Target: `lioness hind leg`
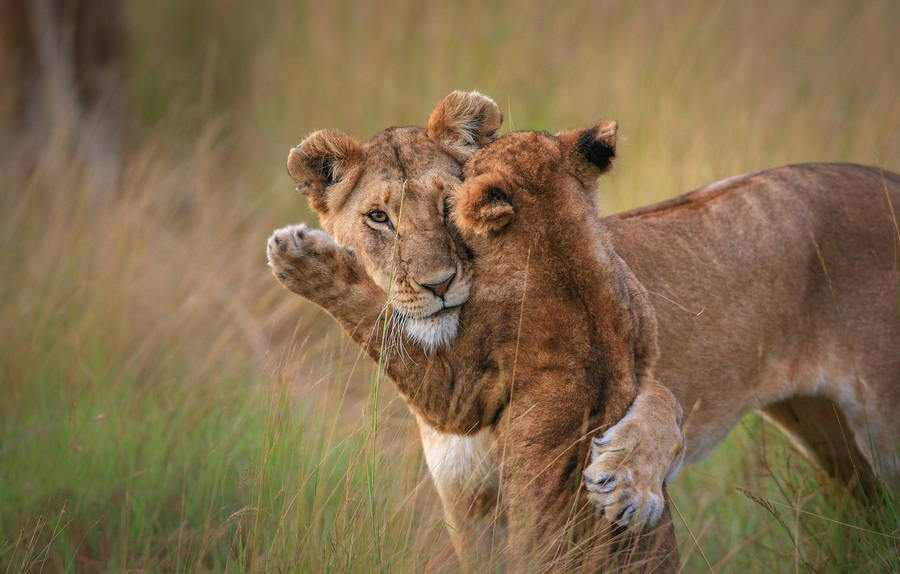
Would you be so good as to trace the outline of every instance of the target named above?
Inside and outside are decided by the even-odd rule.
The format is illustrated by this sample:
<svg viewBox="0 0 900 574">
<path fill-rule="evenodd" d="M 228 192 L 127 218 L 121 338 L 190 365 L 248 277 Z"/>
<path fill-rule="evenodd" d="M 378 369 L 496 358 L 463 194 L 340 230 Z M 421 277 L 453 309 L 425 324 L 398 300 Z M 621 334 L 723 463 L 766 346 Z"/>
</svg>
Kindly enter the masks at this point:
<svg viewBox="0 0 900 574">
<path fill-rule="evenodd" d="M 766 418 L 784 430 L 803 453 L 841 483 L 860 493 L 873 493 L 878 487 L 872 465 L 857 445 L 857 430 L 850 425 L 841 409 L 830 399 L 823 397 L 795 397 L 766 407 L 760 412 Z"/>
</svg>

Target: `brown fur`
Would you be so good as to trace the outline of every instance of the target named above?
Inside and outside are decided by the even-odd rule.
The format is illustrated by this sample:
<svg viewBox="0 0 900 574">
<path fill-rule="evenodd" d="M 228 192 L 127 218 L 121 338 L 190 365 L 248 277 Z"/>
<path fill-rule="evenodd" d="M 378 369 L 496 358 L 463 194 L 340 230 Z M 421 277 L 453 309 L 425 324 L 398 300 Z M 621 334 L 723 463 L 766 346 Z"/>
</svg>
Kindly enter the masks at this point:
<svg viewBox="0 0 900 574">
<path fill-rule="evenodd" d="M 386 129 L 361 146 L 348 136 L 332 131 L 314 132 L 292 151 L 288 158 L 288 169 L 301 191 L 309 196 L 311 205 L 319 214 L 322 227 L 341 245 L 352 249 L 361 259 L 368 273 L 386 294 L 390 290 L 393 307 L 415 317 L 429 316 L 445 305 L 457 306 L 468 300 L 471 277 L 465 248 L 445 227 L 443 188 L 461 178 L 461 169 L 443 142 L 430 138 L 423 128 L 408 127 Z M 456 273 L 442 301 L 425 287 L 452 273 Z M 384 212 L 393 224 L 378 224 L 366 216 L 375 209 Z M 402 218 L 402 228 L 396 231 L 392 226 Z"/>
<path fill-rule="evenodd" d="M 803 451 L 842 481 L 872 483 L 878 475 L 894 486 L 900 483 L 897 458 L 898 422 L 884 410 L 898 399 L 898 315 L 896 302 L 898 233 L 895 217 L 900 176 L 861 166 L 836 164 L 807 164 L 731 178 L 681 197 L 603 220 L 617 247 L 646 286 L 660 319 L 661 358 L 656 375 L 674 390 L 691 415 L 686 428 L 688 462 L 702 458 L 746 412 L 757 410 L 787 431 Z M 607 504 L 627 490 L 656 492 L 678 451 L 666 426 L 657 424 L 660 414 L 675 409 L 663 390 L 657 387 L 642 391 L 628 415 L 598 442 L 587 484 L 598 504 Z M 421 165 L 423 171 L 439 166 Z"/>
<path fill-rule="evenodd" d="M 458 161 L 462 163 L 480 148 L 495 139 L 502 122 L 502 114 L 494 102 L 484 97 L 473 97 L 472 93 L 458 92 L 450 93 L 433 112 L 428 123 L 428 136 L 437 141 Z"/>
<path fill-rule="evenodd" d="M 271 238 L 268 255 L 274 271 L 289 289 L 314 301 L 330 312 L 356 342 L 371 354 L 382 351 L 420 354 L 422 350 L 418 344 L 392 345 L 393 337 L 382 343 L 379 319 L 387 316 L 392 322 L 401 315 L 421 315 L 425 307 L 440 308 L 441 300 L 421 285 L 453 268 L 457 273 L 444 299 L 462 304 L 468 299 L 472 276 L 468 249 L 445 225 L 444 188 L 462 177 L 460 150 L 474 149 L 471 132 L 453 131 L 455 125 L 444 120 L 456 114 L 438 111 L 447 104 L 454 109 L 495 110 L 482 116 L 500 118 L 500 111 L 492 101 L 476 93 L 455 92 L 444 98 L 435 111 L 430 131 L 416 127 L 386 129 L 361 146 L 359 155 L 320 142 L 325 132 L 310 134 L 288 157 L 288 170 L 317 210 L 326 233 L 297 226 L 275 233 L 290 237 L 299 231 L 305 240 L 292 243 L 293 250 Z M 460 558 L 466 562 L 474 547 L 490 549 L 494 535 L 493 504 L 475 504 L 479 501 L 497 501 L 497 480 L 493 438 L 485 434 L 460 437 L 440 431 L 451 425 L 475 429 L 483 422 L 460 407 L 455 409 L 459 420 L 447 425 L 417 417 L 426 457 L 444 508 L 450 534 Z M 419 390 L 413 375 L 400 370 L 412 361 L 399 359 L 388 361 L 388 373 L 404 393 L 429 397 L 429 388 Z M 363 262 L 357 271 L 369 282 L 349 285 L 343 280 L 342 251 L 331 237 L 356 256 L 345 260 Z M 347 168 L 348 177 L 326 179 L 321 166 L 350 155 L 358 161 Z M 364 215 L 377 206 L 394 221 L 402 220 L 397 235 L 374 224 Z M 492 139 L 497 128 L 489 123 L 477 130 L 479 143 Z M 452 399 L 463 405 L 469 403 L 469 389 L 461 385 Z M 349 149 L 357 145 L 346 136 L 327 139 Z M 456 472 L 455 460 L 470 452 L 465 467 Z M 386 292 L 391 291 L 391 309 L 399 313 L 386 313 Z M 498 411 L 498 404 L 488 409 L 476 405 L 475 412 Z M 461 106 L 459 99 L 476 100 Z"/>
<path fill-rule="evenodd" d="M 501 365 L 510 365 L 515 375 L 508 380 L 509 405 L 497 437 L 505 451 L 500 463 L 509 476 L 501 485 L 509 503 L 510 543 L 516 548 L 524 548 L 535 534 L 560 527 L 573 508 L 573 495 L 578 486 L 577 470 L 586 453 L 586 438 L 600 427 L 606 428 L 622 418 L 640 388 L 652 385 L 652 367 L 656 357 L 656 321 L 651 307 L 639 296 L 644 290 L 602 231 L 592 193 L 597 177 L 609 167 L 614 156 L 616 125 L 605 121 L 597 126 L 553 136 L 536 132 L 515 133 L 494 142 L 474 155 L 465 166 L 466 181 L 454 194 L 456 208 L 452 217 L 472 250 L 477 281 L 471 302 L 466 305 L 466 328 L 457 338 L 451 350 L 470 360 L 489 340 L 491 357 Z M 663 553 L 641 557 L 656 566 L 678 567 L 671 545 Z M 665 524 L 649 538 L 671 539 L 671 524 Z M 621 513 L 641 513 L 637 507 L 622 507 Z M 666 427 L 680 437 L 677 423 Z M 469 339 L 476 344 L 470 349 L 464 348 Z M 514 337 L 509 337 L 512 326 L 518 326 Z M 489 335 L 482 330 L 492 325 Z"/>
<path fill-rule="evenodd" d="M 897 485 L 897 421 L 884 411 L 897 401 L 897 306 L 896 221 L 900 176 L 859 166 L 810 164 L 732 178 L 673 200 L 603 220 L 618 248 L 647 287 L 659 315 L 661 357 L 655 373 L 674 389 L 691 414 L 686 427 L 689 463 L 707 453 L 744 414 L 756 408 L 785 429 L 805 452 L 841 480 L 871 482 L 876 474 Z M 609 501 L 629 491 L 657 491 L 673 459 L 672 434 L 659 415 L 677 409 L 658 386 L 642 391 L 624 419 L 606 433 L 595 449 L 588 486 L 606 486 L 591 494 Z M 471 480 L 443 476 L 429 461 L 458 550 L 482 529 L 484 514 L 470 510 L 481 486 L 494 484 L 489 455 L 472 463 Z M 381 308 L 367 303 L 362 290 L 355 303 L 331 312 L 351 328 L 360 317 Z M 424 447 L 452 454 L 461 441 L 421 424 Z M 411 159 L 399 154 L 371 185 L 401 185 L 400 167 Z M 417 164 L 417 170 L 456 176 L 459 165 L 436 155 L 437 161 Z M 471 443 L 490 444 L 490 437 L 476 436 Z M 422 251 L 441 254 L 443 242 Z M 378 265 L 387 268 L 391 259 L 383 258 Z"/>
<path fill-rule="evenodd" d="M 792 166 L 731 178 L 667 202 L 604 219 L 616 247 L 647 289 L 679 304 L 656 298 L 661 353 L 655 374 L 671 388 L 690 415 L 685 424 L 688 463 L 704 456 L 747 412 L 758 410 L 785 430 L 809 456 L 842 481 L 872 485 L 878 475 L 895 489 L 900 483 L 898 451 L 900 420 L 893 411 L 900 397 L 900 273 L 900 237 L 895 216 L 900 205 L 900 175 L 851 164 L 810 164 Z M 651 425 L 645 438 L 655 440 Z"/>
<path fill-rule="evenodd" d="M 593 204 L 584 190 L 601 171 L 585 158 L 599 144 L 611 150 L 615 126 L 606 124 L 593 129 L 561 135 L 560 140 L 547 135 L 522 134 L 500 142 L 500 157 L 511 155 L 505 147 L 524 143 L 534 166 L 544 165 L 544 173 L 532 176 L 555 174 L 556 189 L 579 201 L 579 216 L 569 223 L 554 222 L 545 238 L 557 246 L 533 241 L 548 215 L 565 213 L 565 199 L 558 199 L 552 208 L 537 202 L 522 204 L 523 215 L 512 224 L 506 240 L 481 242 L 495 254 L 481 270 L 480 291 L 463 311 L 466 328 L 450 347 L 427 356 L 414 345 L 386 349 L 387 371 L 418 416 L 426 452 L 460 554 L 465 558 L 490 542 L 490 502 L 496 500 L 497 479 L 490 460 L 493 436 L 502 433 L 503 460 L 516 462 L 504 466 L 501 490 L 513 507 L 510 526 L 513 541 L 520 541 L 562 526 L 579 482 L 577 470 L 586 453 L 586 438 L 601 422 L 612 423 L 623 415 L 639 385 L 633 377 L 635 350 L 641 364 L 652 362 L 652 312 L 636 324 L 625 299 L 636 282 L 614 253 L 589 247 L 604 244 Z M 287 287 L 316 301 L 331 312 L 362 345 L 376 341 L 365 348 L 378 358 L 382 297 L 365 303 L 372 291 L 339 278 L 341 264 L 350 254 L 321 232 L 294 227 L 277 232 L 270 241 L 269 254 L 274 271 Z M 391 150 L 402 177 L 403 217 L 399 206 L 383 205 L 397 223 L 396 266 L 402 268 L 419 232 L 415 210 L 407 222 L 407 205 L 429 205 L 420 182 L 402 160 L 407 150 L 393 138 L 372 144 L 389 130 L 363 146 L 363 167 L 356 166 L 352 182 L 326 182 L 324 204 L 336 196 L 370 195 L 370 188 L 390 188 L 382 166 L 366 186 L 359 183 L 378 163 L 377 151 Z M 483 460 L 467 461 L 472 466 L 457 476 L 442 470 L 429 454 L 456 435 L 476 445 Z M 364 209 L 342 209 L 349 217 L 337 225 L 334 210 L 321 211 L 323 222 L 335 235 L 363 217 Z M 369 230 L 346 233 L 368 268 L 380 256 L 372 242 L 359 241 Z M 583 235 L 572 242 L 585 247 L 587 260 L 574 256 L 561 266 L 549 262 L 572 241 L 570 225 Z M 547 326 L 557 326 L 557 318 L 572 315 L 574 336 L 568 345 Z M 552 163 L 536 161 L 549 150 L 577 177 L 552 169 Z M 334 279 L 342 295 L 326 301 L 320 285 Z M 404 138 L 417 140 L 417 153 L 433 148 L 411 127 Z M 522 305 L 522 294 L 515 294 L 528 284 L 541 303 Z M 587 300 L 609 306 L 609 313 L 589 313 Z M 435 180 L 432 171 L 425 181 L 434 191 L 453 180 Z M 465 204 L 473 185 L 467 183 L 456 196 L 460 205 Z M 639 325 L 650 343 L 635 347 L 635 330 Z M 533 256 L 535 264 L 526 284 L 526 266 Z M 458 269 L 469 265 L 468 256 L 457 261 Z M 473 165 L 485 168 L 495 155 Z M 522 323 L 530 326 L 517 333 L 520 310 Z M 474 229 L 460 220 L 461 227 L 469 233 Z M 424 221 L 435 214 L 426 210 L 421 216 Z M 352 312 L 337 297 L 352 302 Z M 526 526 L 540 516 L 534 530 Z M 649 366 L 637 372 L 649 377 Z M 383 265 L 371 275 L 384 275 Z"/>
</svg>

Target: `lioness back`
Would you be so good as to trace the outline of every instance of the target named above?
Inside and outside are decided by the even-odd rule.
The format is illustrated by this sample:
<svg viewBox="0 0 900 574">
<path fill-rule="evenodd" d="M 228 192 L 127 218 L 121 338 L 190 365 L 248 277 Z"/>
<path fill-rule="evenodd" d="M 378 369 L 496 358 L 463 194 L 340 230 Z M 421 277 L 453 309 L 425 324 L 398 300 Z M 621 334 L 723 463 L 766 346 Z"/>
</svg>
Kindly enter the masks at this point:
<svg viewBox="0 0 900 574">
<path fill-rule="evenodd" d="M 900 240 L 895 215 L 900 204 L 900 175 L 854 164 L 801 164 L 735 177 L 656 205 L 611 216 L 604 220 L 618 250 L 647 288 L 658 314 L 660 357 L 656 370 L 658 378 L 675 392 L 690 417 L 686 422 L 688 461 L 704 456 L 748 410 L 769 408 L 766 413 L 808 443 L 827 442 L 833 431 L 813 428 L 847 425 L 855 437 L 844 448 L 855 459 L 881 460 L 883 474 L 897 477 L 897 440 L 900 435 L 900 419 L 889 411 L 900 399 Z M 835 445 L 804 444 L 827 467 L 829 454 L 815 451 Z M 822 401 L 832 401 L 841 420 L 824 420 L 830 407 Z M 784 415 L 792 410 L 793 422 Z"/>
</svg>

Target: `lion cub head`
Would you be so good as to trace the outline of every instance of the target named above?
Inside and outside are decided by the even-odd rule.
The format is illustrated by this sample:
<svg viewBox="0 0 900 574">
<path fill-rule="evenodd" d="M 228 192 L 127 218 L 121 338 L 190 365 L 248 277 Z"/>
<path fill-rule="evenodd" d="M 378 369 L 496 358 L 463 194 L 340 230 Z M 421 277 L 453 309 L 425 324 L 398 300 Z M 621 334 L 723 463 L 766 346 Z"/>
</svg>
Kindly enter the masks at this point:
<svg viewBox="0 0 900 574">
<path fill-rule="evenodd" d="M 605 121 L 590 127 L 563 132 L 553 135 L 542 132 L 514 132 L 488 145 L 473 155 L 465 166 L 465 181 L 454 190 L 452 197 L 454 203 L 453 220 L 466 242 L 478 255 L 505 249 L 505 257 L 515 257 L 524 245 L 535 246 L 553 236 L 549 244 L 565 245 L 570 253 L 590 248 L 597 243 L 591 238 L 598 230 L 599 221 L 593 194 L 598 177 L 610 168 L 615 155 L 617 124 L 611 121 Z M 556 258 L 565 258 L 567 253 L 546 254 Z"/>
<path fill-rule="evenodd" d="M 340 244 L 356 251 L 370 276 L 390 297 L 390 304 L 400 318 L 409 337 L 429 352 L 448 344 L 456 335 L 460 306 L 468 300 L 472 277 L 467 250 L 446 224 L 447 212 L 444 188 L 461 180 L 463 163 L 479 148 L 494 140 L 502 120 L 500 110 L 492 100 L 476 92 L 452 92 L 441 101 L 431 115 L 427 129 L 418 127 L 395 127 L 382 131 L 363 144 L 340 132 L 328 130 L 315 131 L 289 152 L 287 163 L 288 171 L 319 216 L 323 228 Z"/>
</svg>

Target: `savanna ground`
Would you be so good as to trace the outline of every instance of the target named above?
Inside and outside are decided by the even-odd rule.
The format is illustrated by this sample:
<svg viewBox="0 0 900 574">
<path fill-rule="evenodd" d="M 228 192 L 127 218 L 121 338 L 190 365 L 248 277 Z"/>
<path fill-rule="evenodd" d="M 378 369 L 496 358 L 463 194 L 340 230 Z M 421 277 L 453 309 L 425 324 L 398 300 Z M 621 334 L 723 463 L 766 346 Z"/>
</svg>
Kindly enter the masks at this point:
<svg viewBox="0 0 900 574">
<path fill-rule="evenodd" d="M 324 313 L 280 288 L 265 267 L 264 240 L 275 226 L 314 219 L 284 171 L 286 151 L 312 129 L 335 126 L 363 140 L 387 125 L 423 123 L 437 100 L 452 89 L 478 89 L 498 100 L 508 129 L 563 129 L 610 118 L 620 121 L 620 158 L 600 189 L 606 213 L 657 201 L 730 175 L 798 161 L 853 161 L 900 170 L 900 4 L 893 2 L 579 2 L 557 7 L 541 2 L 427 4 L 399 1 L 381 9 L 373 4 L 162 0 L 130 3 L 127 15 L 129 142 L 114 191 L 97 192 L 108 181 L 86 157 L 84 141 L 58 136 L 29 147 L 12 132 L 0 132 L 0 271 L 0 569 L 6 572 L 107 571 L 453 571 L 457 567 L 409 414 L 389 383 L 379 384 L 373 367 Z M 688 572 L 900 572 L 900 505 L 894 497 L 867 511 L 810 465 L 771 428 L 752 415 L 744 420 L 708 460 L 683 471 L 671 490 L 682 558 Z"/>
</svg>

